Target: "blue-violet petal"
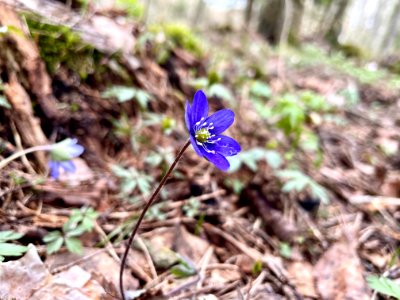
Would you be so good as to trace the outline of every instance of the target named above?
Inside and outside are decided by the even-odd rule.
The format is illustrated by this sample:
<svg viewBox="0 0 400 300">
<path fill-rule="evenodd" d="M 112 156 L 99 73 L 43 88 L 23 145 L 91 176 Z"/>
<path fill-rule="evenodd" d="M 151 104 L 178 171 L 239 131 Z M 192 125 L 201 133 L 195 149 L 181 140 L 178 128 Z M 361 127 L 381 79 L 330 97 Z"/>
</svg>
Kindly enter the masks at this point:
<svg viewBox="0 0 400 300">
<path fill-rule="evenodd" d="M 192 128 L 191 115 L 191 106 L 189 102 L 190 101 L 186 101 L 185 116 L 185 120 L 186 126 L 189 132 L 191 133 Z"/>
<path fill-rule="evenodd" d="M 223 171 L 227 171 L 228 170 L 230 166 L 229 162 L 223 155 L 216 153 L 214 154 L 207 152 L 202 148 L 201 149 L 202 153 L 203 153 L 205 158 L 206 158 L 212 163 L 219 169 Z"/>
<path fill-rule="evenodd" d="M 64 161 L 60 162 L 60 167 L 64 169 L 66 172 L 73 173 L 76 171 L 76 167 L 74 163 L 71 161 Z"/>
<path fill-rule="evenodd" d="M 221 135 L 217 135 L 219 136 L 215 136 L 212 140 L 214 140 L 217 142 L 207 144 L 207 148 L 211 150 L 213 150 L 217 153 L 221 154 L 224 156 L 233 156 L 240 152 L 241 148 L 238 142 L 232 138 L 227 136 Z M 218 141 L 216 140 L 221 139 Z"/>
<path fill-rule="evenodd" d="M 233 111 L 229 109 L 223 109 L 216 112 L 210 116 L 206 119 L 207 124 L 213 123 L 214 128 L 210 129 L 210 133 L 215 134 L 219 134 L 223 132 L 233 124 L 235 115 Z"/>
<path fill-rule="evenodd" d="M 199 147 L 196 142 L 196 139 L 191 135 L 190 134 L 190 139 L 192 146 L 197 154 L 201 157 L 203 157 L 203 153 L 201 152 Z"/>
<path fill-rule="evenodd" d="M 208 101 L 203 91 L 200 90 L 195 93 L 194 98 L 192 105 L 191 112 L 191 119 L 192 121 L 191 126 L 194 126 L 197 122 L 201 120 L 201 118 L 207 118 L 208 112 Z"/>
<path fill-rule="evenodd" d="M 55 179 L 58 179 L 59 175 L 59 162 L 57 161 L 49 161 L 50 176 Z"/>
</svg>

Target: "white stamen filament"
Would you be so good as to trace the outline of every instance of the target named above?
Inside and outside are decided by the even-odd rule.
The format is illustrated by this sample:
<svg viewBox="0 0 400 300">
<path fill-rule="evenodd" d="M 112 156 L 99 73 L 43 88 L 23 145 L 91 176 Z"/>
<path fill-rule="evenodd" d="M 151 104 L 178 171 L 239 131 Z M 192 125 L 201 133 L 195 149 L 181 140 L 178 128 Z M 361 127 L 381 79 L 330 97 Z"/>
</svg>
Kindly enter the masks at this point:
<svg viewBox="0 0 400 300">
<path fill-rule="evenodd" d="M 194 130 L 195 132 L 196 144 L 200 146 L 208 153 L 216 154 L 214 150 L 209 150 L 206 144 L 214 144 L 219 141 L 222 139 L 220 138 L 219 138 L 215 140 L 210 140 L 217 135 L 214 134 L 210 134 L 209 131 L 210 130 L 214 129 L 213 122 L 208 123 L 206 122 L 201 123 L 204 119 L 204 117 L 202 117 L 199 121 L 195 123 Z M 199 134 L 197 134 L 200 130 L 205 131 L 209 134 L 206 139 L 206 141 L 199 142 L 197 139 L 199 136 Z M 201 131 L 201 135 L 205 134 Z"/>
</svg>

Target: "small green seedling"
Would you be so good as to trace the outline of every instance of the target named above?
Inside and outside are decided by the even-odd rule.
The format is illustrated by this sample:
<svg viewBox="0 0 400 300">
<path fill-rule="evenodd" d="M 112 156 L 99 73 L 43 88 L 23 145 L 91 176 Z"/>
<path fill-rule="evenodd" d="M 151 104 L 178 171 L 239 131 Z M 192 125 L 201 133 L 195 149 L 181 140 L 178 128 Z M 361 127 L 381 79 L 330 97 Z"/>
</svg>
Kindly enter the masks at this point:
<svg viewBox="0 0 400 300">
<path fill-rule="evenodd" d="M 0 262 L 4 260 L 6 256 L 20 256 L 28 250 L 28 247 L 7 242 L 20 239 L 23 235 L 23 234 L 9 230 L 7 231 L 0 231 Z"/>
<path fill-rule="evenodd" d="M 90 232 L 93 228 L 95 224 L 98 214 L 94 209 L 89 207 L 89 208 L 78 209 L 74 209 L 70 217 L 63 227 L 61 232 L 57 230 L 48 233 L 42 240 L 47 244 L 47 253 L 50 254 L 57 252 L 64 244 L 71 253 L 83 254 L 83 247 L 81 241 L 77 238 L 86 232 Z"/>
</svg>

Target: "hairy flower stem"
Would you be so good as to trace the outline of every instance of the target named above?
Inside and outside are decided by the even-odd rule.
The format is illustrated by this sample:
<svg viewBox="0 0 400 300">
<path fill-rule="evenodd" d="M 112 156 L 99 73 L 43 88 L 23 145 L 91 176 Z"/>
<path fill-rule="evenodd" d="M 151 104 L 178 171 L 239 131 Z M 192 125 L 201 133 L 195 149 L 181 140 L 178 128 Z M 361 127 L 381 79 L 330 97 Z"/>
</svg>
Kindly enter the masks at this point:
<svg viewBox="0 0 400 300">
<path fill-rule="evenodd" d="M 12 161 L 20 157 L 33 152 L 40 151 L 51 151 L 53 145 L 39 145 L 41 146 L 36 146 L 19 151 L 6 158 L 1 161 L 0 162 L 0 169 L 4 168 L 7 165 Z"/>
<path fill-rule="evenodd" d="M 128 254 L 135 236 L 146 213 L 151 206 L 156 200 L 159 193 L 169 177 L 182 156 L 190 144 L 191 144 L 189 139 L 180 150 L 177 156 L 155 190 L 146 204 L 138 219 L 132 232 L 129 238 L 127 247 L 126 248 L 121 262 L 119 278 L 120 292 L 123 300 L 125 300 L 125 297 L 123 283 L 123 273 L 125 267 Z"/>
</svg>

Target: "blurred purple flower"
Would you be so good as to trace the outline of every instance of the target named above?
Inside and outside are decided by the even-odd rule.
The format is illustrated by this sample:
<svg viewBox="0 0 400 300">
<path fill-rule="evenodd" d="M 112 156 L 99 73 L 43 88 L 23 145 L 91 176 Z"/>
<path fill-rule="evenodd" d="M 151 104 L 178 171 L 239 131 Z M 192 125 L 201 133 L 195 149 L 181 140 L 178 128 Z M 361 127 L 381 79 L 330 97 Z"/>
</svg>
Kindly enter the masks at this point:
<svg viewBox="0 0 400 300">
<path fill-rule="evenodd" d="M 205 94 L 200 90 L 195 93 L 192 107 L 188 101 L 186 102 L 185 119 L 186 125 L 190 135 L 190 140 L 193 147 L 196 152 L 200 157 L 204 157 L 221 170 L 226 171 L 229 169 L 230 165 L 226 157 L 235 155 L 241 151 L 240 145 L 233 139 L 225 135 L 221 135 L 227 128 L 231 126 L 234 121 L 234 111 L 227 109 L 222 109 L 209 116 L 208 115 L 208 101 Z"/>
<path fill-rule="evenodd" d="M 53 145 L 52 146 L 50 151 L 51 153 L 51 159 L 49 162 L 50 176 L 55 179 L 59 179 L 58 178 L 60 174 L 60 169 L 63 169 L 65 172 L 72 173 L 76 171 L 76 167 L 73 162 L 72 159 L 81 155 L 84 151 L 84 147 L 78 144 L 77 139 L 71 139 L 69 138 Z"/>
</svg>

